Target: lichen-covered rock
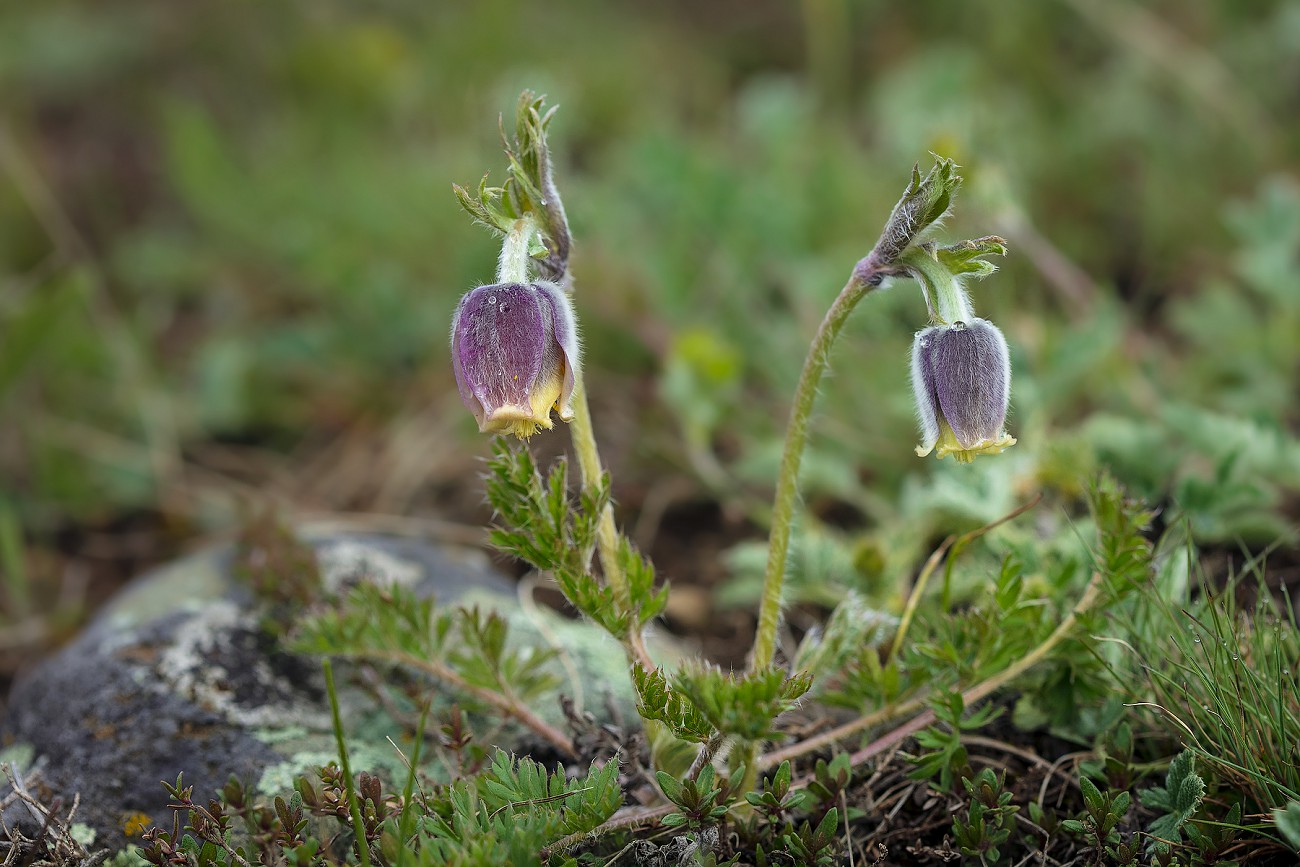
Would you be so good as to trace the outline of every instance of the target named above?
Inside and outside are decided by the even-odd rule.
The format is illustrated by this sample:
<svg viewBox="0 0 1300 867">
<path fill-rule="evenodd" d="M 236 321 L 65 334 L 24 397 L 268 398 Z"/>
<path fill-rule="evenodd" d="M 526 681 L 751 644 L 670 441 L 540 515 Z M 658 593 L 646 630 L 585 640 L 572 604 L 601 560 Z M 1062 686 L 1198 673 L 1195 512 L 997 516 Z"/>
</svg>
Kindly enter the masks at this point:
<svg viewBox="0 0 1300 867">
<path fill-rule="evenodd" d="M 141 577 L 113 600 L 79 638 L 16 683 L 2 729 L 9 756 L 22 756 L 56 796 L 81 795 L 77 819 L 96 831 L 96 846 L 121 849 L 151 823 L 171 824 L 160 780 L 174 781 L 179 772 L 205 801 L 233 775 L 268 795 L 288 793 L 294 777 L 337 757 L 319 659 L 287 652 L 266 628 L 265 611 L 238 572 L 234 548 L 201 553 Z M 314 534 L 302 533 L 313 550 L 324 590 L 335 591 L 362 580 L 403 584 L 442 603 L 488 605 L 505 615 L 518 642 L 560 641 L 567 649 L 577 678 L 612 690 L 614 702 L 633 714 L 630 688 L 617 645 L 593 628 L 519 606 L 514 584 L 490 569 L 480 553 L 455 551 L 413 539 L 367 534 Z M 398 726 L 368 691 L 342 676 L 341 702 L 354 769 L 372 769 L 394 782 L 404 774 L 402 759 L 385 738 L 401 739 Z M 561 719 L 559 705 L 534 709 L 555 723 Z M 519 748 L 523 741 L 503 742 L 502 748 Z"/>
</svg>

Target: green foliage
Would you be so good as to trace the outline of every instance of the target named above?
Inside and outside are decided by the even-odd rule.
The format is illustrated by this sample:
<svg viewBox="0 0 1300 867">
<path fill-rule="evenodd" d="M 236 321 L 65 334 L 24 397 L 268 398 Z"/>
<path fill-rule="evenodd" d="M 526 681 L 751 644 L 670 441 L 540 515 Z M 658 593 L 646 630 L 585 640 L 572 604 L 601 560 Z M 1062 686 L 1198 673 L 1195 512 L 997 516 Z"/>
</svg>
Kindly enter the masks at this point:
<svg viewBox="0 0 1300 867">
<path fill-rule="evenodd" d="M 488 187 L 485 175 L 474 196 L 458 185 L 452 188 L 465 211 L 478 222 L 501 235 L 508 233 L 514 221 L 527 214 L 534 216 L 539 222 L 546 245 L 529 251 L 530 256 L 543 260 L 547 278 L 557 280 L 564 276 L 571 242 L 565 212 L 552 178 L 551 158 L 547 141 L 547 128 L 557 108 L 544 109 L 544 99 L 526 90 L 521 94 L 516 113 L 516 128 L 513 142 L 504 142 L 509 166 L 507 179 L 502 187 Z"/>
<path fill-rule="evenodd" d="M 936 247 L 933 252 L 938 262 L 954 275 L 981 278 L 988 276 L 995 272 L 997 266 L 983 258 L 992 255 L 1005 256 L 1007 252 L 1005 239 L 993 236 L 963 241 L 955 244 Z"/>
<path fill-rule="evenodd" d="M 638 666 L 633 668 L 633 678 L 639 697 L 638 711 L 646 718 L 664 722 L 679 739 L 702 743 L 717 735 L 753 742 L 771 736 L 777 718 L 795 705 L 811 687 L 811 678 L 805 673 L 789 675 L 775 668 L 737 674 L 701 664 L 686 664 L 669 677 L 657 669 L 648 672 Z"/>
<path fill-rule="evenodd" d="M 663 771 L 656 771 L 656 779 L 662 792 L 669 801 L 678 807 L 679 811 L 668 815 L 662 822 L 669 827 L 683 827 L 698 829 L 705 825 L 716 823 L 725 816 L 736 796 L 737 785 L 744 769 L 737 769 L 728 780 L 719 780 L 713 765 L 706 763 L 696 779 L 679 780 Z"/>
<path fill-rule="evenodd" d="M 686 665 L 677 671 L 673 678 L 673 686 L 720 734 L 751 742 L 769 737 L 774 733 L 774 724 L 779 716 L 796 705 L 798 701 L 811 687 L 811 678 L 805 673 L 790 675 L 779 669 L 771 668 L 739 674 L 708 665 Z"/>
<path fill-rule="evenodd" d="M 846 792 L 853 780 L 853 775 L 849 754 L 840 752 L 834 755 L 830 762 L 817 758 L 814 768 L 814 777 L 808 788 L 818 799 L 824 809 L 838 801 L 842 794 Z"/>
<path fill-rule="evenodd" d="M 1132 783 L 1135 746 L 1133 728 L 1129 720 L 1123 720 L 1099 734 L 1095 740 L 1093 750 L 1096 760 L 1084 762 L 1081 766 L 1084 771 L 1098 778 L 1107 781 L 1113 788 L 1128 789 Z"/>
<path fill-rule="evenodd" d="M 979 301 L 1005 324 L 1015 360 L 1017 457 L 964 470 L 904 460 L 911 438 L 903 349 L 924 312 L 915 293 L 894 290 L 858 321 L 824 397 L 829 411 L 804 478 L 809 513 L 793 551 L 791 598 L 830 606 L 855 593 L 794 666 L 815 676 L 818 699 L 861 712 L 932 690 L 939 695 L 1006 668 L 1060 621 L 1093 568 L 1105 577 L 1108 601 L 1067 644 L 1020 680 L 1016 721 L 1099 746 L 1095 778 L 1127 791 L 1165 736 L 1186 742 L 1208 787 L 1242 801 L 1180 826 L 1188 845 L 1211 851 L 1240 815 L 1274 815 L 1283 835 L 1300 791 L 1296 770 L 1298 645 L 1292 614 L 1267 598 L 1240 610 L 1211 558 L 1201 575 L 1194 547 L 1150 550 L 1151 515 L 1122 496 L 1120 482 L 1196 542 L 1261 547 L 1294 536 L 1300 457 L 1297 438 L 1300 196 L 1285 155 L 1295 152 L 1295 4 L 1166 4 L 1157 18 L 1139 4 L 1013 2 L 1003 13 L 1017 27 L 988 29 L 983 11 L 922 4 L 844 6 L 842 25 L 819 31 L 815 19 L 838 4 L 805 4 L 808 70 L 791 63 L 789 15 L 748 22 L 744 40 L 649 5 L 586 3 L 555 9 L 522 3 L 374 9 L 333 6 L 307 29 L 271 5 L 242 8 L 17 4 L 0 11 L 0 88 L 11 110 L 0 144 L 0 407 L 7 425 L 0 453 L 0 554 L 15 612 L 41 612 L 65 541 L 158 512 L 168 528 L 221 529 L 233 520 L 224 504 L 254 476 L 275 495 L 316 505 L 418 513 L 442 459 L 411 461 L 400 446 L 414 407 L 451 388 L 439 338 L 457 292 L 489 269 L 493 251 L 441 204 L 447 177 L 476 177 L 486 92 L 513 87 L 539 45 L 565 45 L 546 65 L 547 87 L 575 110 L 554 159 L 575 165 L 574 223 L 584 244 L 580 289 L 601 296 L 583 320 L 590 368 L 619 374 L 592 389 L 637 390 L 660 373 L 665 402 L 627 401 L 638 436 L 627 473 L 637 483 L 685 472 L 730 511 L 764 520 L 749 493 L 770 483 L 788 390 L 826 298 L 864 247 L 862 206 L 894 193 L 891 171 L 930 149 L 945 154 L 928 177 L 916 172 L 895 220 L 900 245 L 949 208 L 957 158 L 969 161 L 966 220 L 989 224 L 1027 254 L 1007 263 L 1007 284 Z M 436 610 L 396 589 L 360 590 L 304 627 L 301 648 L 382 657 L 532 702 L 553 694 L 546 652 L 512 647 L 502 623 L 481 612 Z M 625 611 L 589 569 L 593 517 L 610 492 L 570 496 L 562 468 L 541 479 L 534 468 L 511 478 L 525 513 L 503 518 L 499 545 L 551 571 L 577 609 L 617 637 L 653 619 L 667 601 L 647 561 L 624 539 L 618 548 L 635 600 Z M 925 603 L 902 654 L 885 659 L 854 612 L 893 610 L 934 540 L 987 522 L 1036 487 L 1049 499 L 1030 527 L 1005 527 L 946 568 L 942 604 Z M 566 238 L 544 188 L 551 154 L 538 146 L 551 114 L 529 93 L 508 140 L 506 181 L 461 196 L 490 224 L 528 210 L 548 221 L 546 263 Z M 647 715 L 702 743 L 719 727 L 764 732 L 785 702 L 767 682 L 747 686 L 754 713 L 734 719 L 674 678 L 637 684 Z M 158 858 L 223 860 L 225 849 L 176 827 L 155 837 Z M 292 797 L 268 805 L 249 834 L 300 836 Z M 327 843 L 353 819 L 287 850 L 290 864 L 350 857 Z M 1091 492 L 1096 537 L 1076 513 L 1079 482 L 1101 464 L 1115 477 Z M 256 579 L 287 599 L 310 599 L 313 585 L 277 568 Z M 886 60 L 871 77 L 835 60 L 837 43 Z M 473 776 L 478 758 L 452 721 L 446 733 Z M 981 268 L 961 250 L 939 249 L 950 267 Z M 883 118 L 864 143 L 860 114 Z"/>
<path fill-rule="evenodd" d="M 924 658 L 916 657 L 911 660 L 917 664 L 906 664 L 899 655 L 890 655 L 883 660 L 879 641 L 847 647 L 844 660 L 838 669 L 830 669 L 822 680 L 816 680 L 817 697 L 827 704 L 861 711 L 881 707 L 912 695 L 927 683 L 936 666 L 929 664 Z M 831 631 L 837 617 L 846 613 L 852 618 L 855 606 L 846 599 L 846 607 L 836 610 L 827 629 L 827 642 L 834 641 L 834 635 Z"/>
<path fill-rule="evenodd" d="M 962 782 L 970 799 L 965 818 L 958 815 L 953 822 L 953 834 L 961 854 L 979 859 L 981 864 L 997 864 L 1002 858 L 1000 847 L 1006 844 L 1014 826 L 1013 817 L 1020 808 L 1011 804 L 1012 793 L 1004 790 L 1005 774 L 996 776 L 990 768 L 984 768 L 974 778 L 963 777 Z"/>
<path fill-rule="evenodd" d="M 571 504 L 566 461 L 559 460 L 543 480 L 528 449 L 512 447 L 503 437 L 493 440 L 494 457 L 485 481 L 488 500 L 502 524 L 493 530 L 493 544 L 543 570 L 578 574 L 585 573 L 594 548 L 599 513 L 609 500 L 609 476 L 602 479 L 593 492 L 582 491 L 577 508 Z"/>
<path fill-rule="evenodd" d="M 928 779 L 934 781 L 942 791 L 951 791 L 954 780 L 969 777 L 972 772 L 968 765 L 966 748 L 961 743 L 962 734 L 980 729 L 1001 715 L 1002 710 L 988 704 L 967 715 L 961 693 L 949 692 L 938 696 L 931 702 L 938 723 L 917 734 L 917 744 L 928 751 L 918 755 L 913 759 L 916 766 L 909 776 L 915 779 Z"/>
<path fill-rule="evenodd" d="M 1117 828 L 1123 823 L 1132 803 L 1130 792 L 1109 790 L 1103 794 L 1088 776 L 1080 775 L 1079 783 L 1085 806 L 1084 812 L 1077 818 L 1062 821 L 1059 826 L 1064 832 L 1083 838 L 1092 846 L 1095 860 L 1100 862 L 1104 854 L 1118 864 L 1130 864 L 1135 862 L 1138 848 L 1131 836 L 1126 841 Z"/>
<path fill-rule="evenodd" d="M 549 774 L 539 763 L 497 751 L 486 769 L 414 798 L 385 794 L 379 777 L 361 772 L 355 782 L 355 810 L 348 807 L 350 784 L 337 766 L 322 767 L 312 779 L 303 777 L 290 798 L 276 796 L 267 804 L 253 803 L 244 787 L 232 779 L 217 798 L 203 804 L 193 801 L 193 787 L 166 784 L 175 814 L 171 831 L 155 827 L 144 834 L 143 860 L 158 867 L 237 867 L 255 862 L 305 867 L 350 861 L 359 853 L 385 867 L 398 864 L 459 865 L 463 867 L 492 864 L 541 865 L 543 849 L 565 837 L 586 834 L 608 819 L 622 802 L 617 760 L 591 767 L 586 775 L 569 779 L 561 768 Z M 354 839 L 365 839 L 365 848 L 346 852 Z"/>
<path fill-rule="evenodd" d="M 221 491 L 202 455 L 210 445 L 287 464 L 344 421 L 382 437 L 402 418 L 405 395 L 443 392 L 450 381 L 437 335 L 459 290 L 490 268 L 493 251 L 443 203 L 448 177 L 475 178 L 497 108 L 484 109 L 484 94 L 520 87 L 531 38 L 569 41 L 544 82 L 570 113 L 554 157 L 576 167 L 569 211 L 580 232 L 589 284 L 610 299 L 587 316 L 588 353 L 598 367 L 653 377 L 663 345 L 692 326 L 737 350 L 734 373 L 701 395 L 730 433 L 696 438 L 724 497 L 746 479 L 767 481 L 773 432 L 807 334 L 829 285 L 864 246 L 861 203 L 891 196 L 894 172 L 930 149 L 968 164 L 967 217 L 1028 233 L 1054 248 L 1009 264 L 1008 283 L 984 303 L 1005 322 L 1017 360 L 1017 415 L 1045 447 L 1028 466 L 991 470 L 999 486 L 1041 477 L 1068 487 L 1098 454 L 1149 501 L 1195 493 L 1197 533 L 1271 541 L 1267 530 L 1285 522 L 1296 477 L 1237 463 L 1233 498 L 1208 498 L 1219 456 L 1164 411 L 1174 403 L 1293 443 L 1297 312 L 1293 255 L 1300 198 L 1282 155 L 1296 137 L 1285 84 L 1295 20 L 1284 2 L 1232 9 L 1197 0 L 1152 27 L 1101 11 L 1015 2 L 1016 33 L 971 42 L 978 12 L 916 8 L 851 10 L 836 38 L 892 54 L 881 76 L 859 76 L 845 65 L 829 111 L 816 52 L 802 71 L 785 57 L 794 18 L 753 21 L 752 39 L 730 40 L 709 21 L 689 27 L 663 10 L 588 3 L 546 15 L 515 1 L 495 9 L 344 10 L 307 32 L 269 8 L 232 16 L 140 6 L 117 18 L 86 4 L 5 11 L 0 86 L 11 100 L 17 160 L 0 180 L 0 271 L 7 273 L 0 380 L 14 435 L 1 475 L 38 540 L 65 515 L 88 516 L 155 504 L 212 522 L 208 497 L 170 499 L 177 490 Z M 827 426 L 811 496 L 834 495 L 895 531 L 920 517 L 940 535 L 960 528 L 961 515 L 895 507 L 935 486 L 975 495 L 991 480 L 980 471 L 960 478 L 921 463 L 877 462 L 868 484 L 843 470 L 865 455 L 893 453 L 911 437 L 900 360 L 920 303 L 900 292 L 882 299 L 880 321 L 864 321 L 842 364 L 856 375 L 825 386 L 846 421 Z M 16 181 L 25 163 L 53 193 L 88 248 L 51 235 Z M 75 160 L 41 119 L 52 109 L 119 148 Z M 678 412 L 640 413 L 660 460 L 638 472 L 655 474 L 674 458 Z M 1135 424 L 1130 445 L 1078 426 L 1094 412 Z M 1076 267 L 1089 309 L 1079 316 L 1059 275 Z M 122 170 L 121 153 L 148 155 L 148 183 Z M 536 176 L 518 128 L 505 128 L 525 176 Z M 852 113 L 890 118 L 865 144 Z M 1136 178 L 1122 170 L 1134 153 L 1161 154 Z M 419 385 L 414 370 L 440 370 L 441 384 Z M 1213 98 L 1209 79 L 1248 100 Z M 477 86 L 448 93 L 447 75 Z M 186 461 L 164 459 L 179 441 Z M 646 69 L 663 85 L 646 93 Z M 912 556 L 925 544 L 899 537 Z M 1179 46 L 1170 62 L 1155 46 Z M 507 37 L 496 24 L 521 21 Z"/>
<path fill-rule="evenodd" d="M 280 633 L 295 621 L 303 609 L 321 596 L 322 585 L 319 566 L 313 549 L 296 537 L 293 531 L 269 510 L 248 519 L 236 543 L 233 570 L 235 577 L 246 583 L 265 606 L 264 625 L 271 634 Z"/>
<path fill-rule="evenodd" d="M 1275 825 L 1284 838 L 1295 850 L 1300 851 L 1300 801 L 1291 801 L 1284 807 L 1276 808 L 1273 812 L 1272 817 Z"/>
<path fill-rule="evenodd" d="M 786 814 L 801 807 L 809 796 L 807 791 L 790 789 L 791 777 L 791 766 L 788 760 L 781 763 L 774 774 L 763 779 L 761 790 L 744 794 L 746 801 L 761 812 L 771 821 L 781 820 Z"/>
<path fill-rule="evenodd" d="M 368 863 L 371 846 L 382 863 L 392 864 L 393 825 L 400 805 L 383 793 L 380 779 L 363 771 L 356 782 L 359 804 L 357 812 L 348 810 L 348 785 L 336 764 L 318 769 L 315 782 L 305 777 L 298 781 L 296 790 L 288 799 L 277 795 L 268 803 L 253 803 L 244 786 L 232 778 L 221 790 L 220 797 L 203 803 L 193 800 L 193 786 L 184 786 L 182 777 L 164 787 L 172 799 L 173 820 L 170 832 L 158 826 L 145 831 L 138 853 L 144 862 L 162 867 L 243 867 L 251 862 L 288 864 L 292 867 L 305 867 L 350 858 L 345 848 L 354 840 L 365 839 L 365 847 L 351 850 L 351 858 L 362 852 L 360 863 Z"/>
<path fill-rule="evenodd" d="M 1224 855 L 1232 851 L 1239 837 L 1248 830 L 1242 823 L 1242 806 L 1240 801 L 1235 801 L 1223 816 L 1204 820 L 1194 820 L 1183 827 L 1189 842 L 1207 862 L 1214 863 L 1222 859 Z"/>
<path fill-rule="evenodd" d="M 1300 775 L 1291 756 L 1300 730 L 1300 709 L 1295 700 L 1300 684 L 1294 661 L 1300 657 L 1300 633 L 1289 605 L 1272 598 L 1260 564 L 1252 562 L 1220 588 L 1210 588 L 1202 575 L 1200 592 L 1191 600 L 1186 571 L 1195 552 L 1185 543 L 1169 545 L 1156 581 L 1133 600 L 1135 604 L 1114 609 L 1113 618 L 1133 650 L 1125 654 L 1108 654 L 1112 683 L 1132 702 L 1149 702 L 1159 709 L 1155 721 L 1170 735 L 1186 745 L 1205 774 L 1225 782 L 1248 797 L 1255 810 L 1266 813 L 1295 799 L 1300 791 Z M 1239 606 L 1238 597 L 1249 591 L 1257 599 L 1251 607 Z"/>
<path fill-rule="evenodd" d="M 715 735 L 716 731 L 709 719 L 701 712 L 697 706 L 671 684 L 662 669 L 645 670 L 638 665 L 632 668 L 633 682 L 638 694 L 638 712 L 644 719 L 657 721 L 666 725 L 674 736 L 682 740 L 698 743 L 705 743 Z"/>
<path fill-rule="evenodd" d="M 793 663 L 795 669 L 809 672 L 813 680 L 812 694 L 822 700 L 850 707 L 863 707 L 866 692 L 881 703 L 898 696 L 898 668 L 893 665 L 888 676 L 881 668 L 879 648 L 891 631 L 897 627 L 897 618 L 875 609 L 860 594 L 849 592 L 835 607 L 821 630 L 809 632 L 800 644 Z M 852 689 L 855 684 L 860 687 L 858 695 L 846 695 L 844 688 Z"/>
<path fill-rule="evenodd" d="M 939 157 L 924 177 L 920 174 L 919 165 L 914 166 L 909 184 L 888 218 L 876 250 L 883 262 L 892 263 L 927 229 L 949 211 L 953 197 L 961 185 L 962 179 L 956 172 L 957 166 L 953 160 Z"/>
<path fill-rule="evenodd" d="M 848 753 L 838 753 L 830 763 L 818 758 L 812 778 L 803 789 L 795 782 L 790 762 L 784 762 L 773 772 L 764 776 L 756 791 L 746 793 L 745 800 L 754 811 L 749 818 L 736 823 L 742 855 L 752 855 L 755 864 L 776 865 L 788 863 L 809 864 L 833 864 L 840 843 L 836 838 L 837 829 L 848 820 L 862 818 L 862 811 L 850 808 L 847 817 L 839 806 L 852 779 Z"/>
<path fill-rule="evenodd" d="M 554 575 L 565 596 L 578 610 L 621 641 L 631 629 L 639 629 L 665 610 L 669 591 L 666 581 L 656 592 L 654 567 L 624 537 L 619 540 L 618 558 L 626 576 L 631 598 L 631 610 L 624 610 L 616 599 L 613 588 L 597 579 L 590 570 L 600 513 L 609 501 L 609 481 L 607 475 L 594 492 L 582 490 L 575 505 L 568 490 L 567 462 L 559 460 L 543 478 L 526 448 L 513 448 L 501 438 L 493 444 L 495 454 L 487 480 L 487 496 L 501 523 L 491 533 L 494 546 Z"/>
<path fill-rule="evenodd" d="M 833 850 L 837 843 L 837 834 L 839 823 L 839 811 L 833 808 L 826 812 L 822 819 L 815 827 L 807 820 L 781 837 L 787 854 L 795 863 L 815 865 L 832 865 L 835 861 Z"/>
<path fill-rule="evenodd" d="M 372 659 L 401 664 L 463 686 L 508 696 L 512 701 L 529 703 L 551 694 L 560 681 L 550 666 L 555 652 L 544 648 L 511 646 L 507 622 L 497 613 L 474 608 L 439 609 L 431 598 L 420 599 L 401 585 L 382 587 L 363 581 L 334 605 L 305 618 L 295 634 L 292 647 L 301 652 Z M 474 703 L 473 694 L 462 697 Z"/>
<path fill-rule="evenodd" d="M 944 672 L 949 679 L 955 675 L 966 681 L 973 681 L 1002 670 L 1040 642 L 1058 622 L 1039 599 L 1025 598 L 1019 563 L 1009 559 L 1004 562 L 990 593 L 966 611 L 934 619 L 908 652 L 924 657 L 931 671 Z"/>
<path fill-rule="evenodd" d="M 1168 845 L 1182 840 L 1184 827 L 1199 810 L 1206 791 L 1205 781 L 1195 772 L 1196 756 L 1191 750 L 1185 750 L 1173 759 L 1170 765 L 1165 784 L 1142 791 L 1140 797 L 1142 805 L 1155 809 L 1161 814 L 1149 824 L 1148 829 L 1153 838 L 1153 845 Z"/>
<path fill-rule="evenodd" d="M 1144 534 L 1152 519 L 1152 513 L 1127 496 L 1112 476 L 1103 473 L 1089 490 L 1089 499 L 1094 520 L 1097 527 L 1097 547 L 1093 554 L 1096 567 L 1105 579 L 1113 597 L 1118 599 L 1134 588 L 1145 584 L 1151 573 L 1152 544 Z"/>
<path fill-rule="evenodd" d="M 474 782 L 464 781 L 455 782 L 433 807 L 432 814 L 422 824 L 417 838 L 422 864 L 538 863 L 538 852 L 566 836 L 587 833 L 610 817 L 623 800 L 618 780 L 618 762 L 612 761 L 599 768 L 593 766 L 586 776 L 568 780 L 561 768 L 548 775 L 540 765 L 528 759 L 510 757 L 498 751 L 489 769 Z"/>
<path fill-rule="evenodd" d="M 1242 831 L 1242 804 L 1234 801 L 1222 816 L 1214 818 L 1205 815 L 1208 809 L 1206 781 L 1196 772 L 1196 754 L 1190 750 L 1185 750 L 1171 761 L 1164 785 L 1140 791 L 1140 802 L 1155 811 L 1157 816 L 1147 825 L 1150 838 L 1148 849 L 1159 854 L 1174 849 L 1186 835 L 1187 845 L 1207 863 L 1218 863 L 1223 854 L 1233 848 L 1234 841 Z"/>
<path fill-rule="evenodd" d="M 875 601 L 867 591 L 868 576 L 872 569 L 858 562 L 852 538 L 841 531 L 820 526 L 813 520 L 810 526 L 800 526 L 792 537 L 785 588 L 791 602 L 807 602 L 833 608 L 851 593 L 866 603 Z M 718 590 L 718 603 L 727 607 L 751 606 L 760 598 L 768 550 L 763 542 L 741 542 L 727 553 L 727 565 L 733 579 Z M 805 457 L 804 479 L 838 474 L 839 468 L 822 460 L 816 452 L 810 451 Z"/>
</svg>

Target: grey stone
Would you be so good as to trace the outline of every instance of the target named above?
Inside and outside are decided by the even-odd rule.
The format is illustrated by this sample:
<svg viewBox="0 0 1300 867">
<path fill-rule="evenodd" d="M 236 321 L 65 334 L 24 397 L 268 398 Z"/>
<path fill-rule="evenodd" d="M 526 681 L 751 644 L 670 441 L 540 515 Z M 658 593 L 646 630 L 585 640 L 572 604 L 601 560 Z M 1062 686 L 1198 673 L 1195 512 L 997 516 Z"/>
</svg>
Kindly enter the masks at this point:
<svg viewBox="0 0 1300 867">
<path fill-rule="evenodd" d="M 230 547 L 205 551 L 140 577 L 108 604 L 77 639 L 16 683 L 1 730 L 7 743 L 16 744 L 53 792 L 66 798 L 80 793 L 78 820 L 95 830 L 96 845 L 119 849 L 131 842 L 123 830 L 133 816 L 146 815 L 151 823 L 171 825 L 161 781 L 173 781 L 181 771 L 199 799 L 207 800 L 232 774 L 267 794 L 288 793 L 296 776 L 337 757 L 319 659 L 285 652 L 264 629 L 250 592 L 234 579 Z M 568 649 L 569 685 L 600 684 L 613 692 L 614 704 L 633 716 L 633 700 L 619 647 L 592 627 L 519 606 L 514 583 L 492 570 L 480 552 L 462 552 L 414 539 L 368 534 L 313 535 L 308 529 L 301 534 L 314 548 L 326 588 L 337 591 L 359 580 L 402 583 L 446 603 L 490 605 L 508 618 L 516 642 L 559 642 Z M 404 774 L 402 759 L 385 738 L 399 740 L 397 726 L 367 691 L 351 685 L 346 665 L 340 665 L 341 699 L 353 768 L 377 771 L 395 786 Z M 500 747 L 522 749 L 519 731 L 505 728 Z M 555 723 L 562 717 L 558 705 L 534 710 Z M 588 688 L 588 704 L 601 704 Z"/>
</svg>

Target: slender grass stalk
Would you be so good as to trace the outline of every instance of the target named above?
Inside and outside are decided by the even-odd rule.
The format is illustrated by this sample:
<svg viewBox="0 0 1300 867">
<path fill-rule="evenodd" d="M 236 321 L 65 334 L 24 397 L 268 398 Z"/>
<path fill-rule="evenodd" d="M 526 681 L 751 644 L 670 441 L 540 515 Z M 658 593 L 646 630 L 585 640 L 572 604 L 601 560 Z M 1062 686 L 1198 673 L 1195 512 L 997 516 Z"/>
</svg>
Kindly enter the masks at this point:
<svg viewBox="0 0 1300 867">
<path fill-rule="evenodd" d="M 1128 691 L 1132 705 L 1152 708 L 1181 742 L 1224 779 L 1242 790 L 1252 808 L 1265 812 L 1300 798 L 1300 773 L 1293 759 L 1293 749 L 1300 732 L 1300 702 L 1297 698 L 1295 667 L 1300 661 L 1300 634 L 1289 599 L 1274 600 L 1264 575 L 1261 557 L 1230 578 L 1224 587 L 1204 585 L 1198 598 L 1184 605 L 1170 600 L 1154 588 L 1144 588 L 1144 607 L 1154 613 L 1151 622 L 1139 622 L 1131 610 L 1115 613 L 1136 639 L 1128 648 L 1132 660 L 1107 665 L 1120 690 Z M 1235 601 L 1243 575 L 1254 572 L 1258 582 L 1256 602 L 1245 610 Z"/>
<path fill-rule="evenodd" d="M 948 551 L 953 547 L 957 537 L 949 536 L 943 542 L 931 555 L 927 560 L 917 578 L 910 593 L 885 660 L 886 664 L 895 660 L 900 652 L 916 611 L 930 579 Z M 947 610 L 946 604 L 942 610 Z"/>
<path fill-rule="evenodd" d="M 399 822 L 399 842 L 400 846 L 397 861 L 398 867 L 403 867 L 412 861 L 413 854 L 407 845 L 414 833 L 414 825 L 417 819 L 413 798 L 417 782 L 417 773 L 431 704 L 427 701 L 422 708 L 417 724 L 412 755 L 408 764 L 408 771 L 402 794 L 402 810 Z"/>
<path fill-rule="evenodd" d="M 343 729 L 338 699 L 330 660 L 327 656 L 322 663 L 331 711 L 332 723 L 345 782 L 345 789 L 352 821 L 356 845 L 362 867 L 370 867 L 370 855 L 359 803 L 356 796 Z"/>
</svg>

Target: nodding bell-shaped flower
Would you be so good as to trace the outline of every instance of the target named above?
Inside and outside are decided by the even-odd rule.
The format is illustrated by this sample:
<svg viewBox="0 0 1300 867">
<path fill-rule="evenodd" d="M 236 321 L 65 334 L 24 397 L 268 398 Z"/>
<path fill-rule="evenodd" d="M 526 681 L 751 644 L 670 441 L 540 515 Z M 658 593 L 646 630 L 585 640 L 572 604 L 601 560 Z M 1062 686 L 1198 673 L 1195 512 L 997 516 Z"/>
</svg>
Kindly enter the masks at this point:
<svg viewBox="0 0 1300 867">
<path fill-rule="evenodd" d="M 998 328 L 986 320 L 973 317 L 968 321 L 930 327 L 916 333 L 912 351 L 911 376 L 923 441 L 915 450 L 920 457 L 935 451 L 939 459 L 951 454 L 959 463 L 969 463 L 979 454 L 997 454 L 1017 442 L 1004 429 L 1010 391 L 1010 365 L 1006 341 Z"/>
<path fill-rule="evenodd" d="M 452 322 L 451 349 L 454 369 L 461 399 L 476 418 L 481 432 L 511 434 L 523 438 L 552 427 L 551 409 L 557 409 L 561 420 L 568 421 L 574 416 L 570 403 L 579 357 L 575 319 L 568 295 L 555 283 L 541 281 L 530 283 L 508 283 L 480 286 L 462 297 Z"/>
</svg>

